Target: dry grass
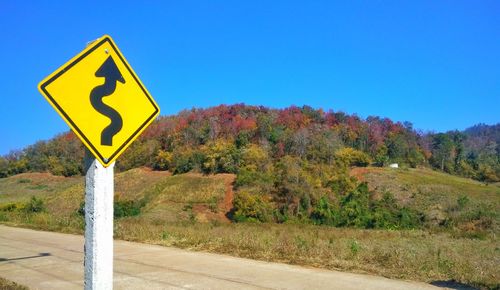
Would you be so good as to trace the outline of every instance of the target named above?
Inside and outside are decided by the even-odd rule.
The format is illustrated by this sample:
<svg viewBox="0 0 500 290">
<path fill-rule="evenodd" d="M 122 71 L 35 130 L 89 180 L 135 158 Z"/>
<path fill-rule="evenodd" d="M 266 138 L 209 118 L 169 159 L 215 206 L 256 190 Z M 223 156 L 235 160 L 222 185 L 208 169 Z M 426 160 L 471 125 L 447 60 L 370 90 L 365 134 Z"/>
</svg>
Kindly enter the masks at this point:
<svg viewBox="0 0 500 290">
<path fill-rule="evenodd" d="M 232 255 L 262 260 L 283 262 L 324 268 L 376 274 L 388 277 L 430 282 L 454 280 L 470 285 L 492 288 L 499 287 L 500 246 L 496 231 L 478 239 L 460 237 L 451 232 L 421 230 L 405 231 L 367 230 L 336 228 L 321 226 L 289 224 L 226 224 L 208 213 L 212 211 L 226 211 L 223 201 L 227 187 L 234 177 L 228 175 L 206 176 L 191 174 L 172 176 L 143 169 L 136 169 L 116 175 L 117 200 L 144 199 L 147 203 L 139 216 L 117 219 L 115 223 L 115 238 Z M 499 188 L 491 185 L 487 186 L 468 180 L 423 170 L 391 171 L 384 169 L 367 169 L 362 175 L 380 191 L 385 186 L 399 189 L 395 193 L 402 202 L 425 209 L 434 203 L 456 202 L 457 196 L 466 193 L 474 203 L 486 202 L 498 209 L 499 203 Z M 8 224 L 54 231 L 83 233 L 83 218 L 75 213 L 83 197 L 83 178 L 68 178 L 52 182 L 49 176 L 46 186 L 52 189 L 40 188 L 35 195 L 43 197 L 47 204 L 48 212 L 30 214 L 23 212 L 0 212 L 0 222 Z M 26 183 L 19 183 L 19 177 L 0 179 L 0 190 L 9 189 L 8 195 L 0 194 L 0 205 L 8 201 L 26 200 L 29 196 L 25 190 Z M 16 186 L 24 193 L 15 198 L 14 194 Z M 24 179 L 35 180 L 31 175 L 23 175 Z M 405 201 L 406 194 L 411 196 Z"/>
<path fill-rule="evenodd" d="M 25 286 L 17 284 L 17 283 L 10 281 L 0 277 L 0 290 L 28 290 L 29 288 Z"/>
<path fill-rule="evenodd" d="M 276 224 L 217 224 L 185 223 L 143 226 L 148 221 L 139 218 L 118 221 L 115 234 L 117 238 L 169 246 L 220 253 L 255 259 L 312 266 L 324 268 L 376 274 L 388 277 L 430 282 L 442 280 L 454 280 L 472 285 L 495 288 L 499 280 L 498 266 L 500 262 L 498 241 L 491 239 L 484 240 L 456 239 L 445 233 L 431 233 L 424 231 L 396 231 L 345 229 L 308 225 Z"/>
</svg>

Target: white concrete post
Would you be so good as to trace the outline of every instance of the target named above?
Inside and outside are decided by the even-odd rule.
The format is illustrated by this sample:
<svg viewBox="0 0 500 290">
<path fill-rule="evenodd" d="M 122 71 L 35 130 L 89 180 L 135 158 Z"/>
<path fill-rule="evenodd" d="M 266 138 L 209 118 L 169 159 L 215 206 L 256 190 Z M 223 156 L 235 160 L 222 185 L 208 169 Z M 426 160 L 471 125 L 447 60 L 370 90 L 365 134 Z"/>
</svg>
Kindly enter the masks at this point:
<svg viewBox="0 0 500 290">
<path fill-rule="evenodd" d="M 86 148 L 85 165 L 86 172 L 85 199 L 85 241 L 84 250 L 85 254 L 84 263 L 84 290 L 97 290 L 112 289 L 113 285 L 113 221 L 114 169 L 114 163 L 105 169 Z"/>
</svg>

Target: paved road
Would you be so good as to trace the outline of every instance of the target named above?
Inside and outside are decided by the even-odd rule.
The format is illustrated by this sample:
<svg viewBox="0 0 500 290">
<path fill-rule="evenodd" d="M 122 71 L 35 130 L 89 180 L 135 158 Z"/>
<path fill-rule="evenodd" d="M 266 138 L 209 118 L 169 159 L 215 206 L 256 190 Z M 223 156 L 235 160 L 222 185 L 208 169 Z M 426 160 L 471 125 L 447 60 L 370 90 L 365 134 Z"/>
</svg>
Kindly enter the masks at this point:
<svg viewBox="0 0 500 290">
<path fill-rule="evenodd" d="M 443 289 L 423 283 L 392 280 L 376 276 L 347 273 L 257 261 L 201 252 L 194 252 L 173 248 L 121 241 L 115 241 L 114 289 L 286 289 Z M 83 236 L 38 231 L 2 226 L 0 224 L 0 276 L 27 286 L 33 289 L 83 289 Z"/>
</svg>

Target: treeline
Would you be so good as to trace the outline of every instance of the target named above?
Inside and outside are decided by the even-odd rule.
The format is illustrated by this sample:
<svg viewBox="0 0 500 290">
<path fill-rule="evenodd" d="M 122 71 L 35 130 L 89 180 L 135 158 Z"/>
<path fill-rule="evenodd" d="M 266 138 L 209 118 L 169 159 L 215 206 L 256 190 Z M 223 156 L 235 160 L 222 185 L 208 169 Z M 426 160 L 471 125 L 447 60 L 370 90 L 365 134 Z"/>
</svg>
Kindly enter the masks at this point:
<svg viewBox="0 0 500 290">
<path fill-rule="evenodd" d="M 384 166 L 392 162 L 411 167 L 428 166 L 450 173 L 485 181 L 495 182 L 500 180 L 500 124 L 492 126 L 478 125 L 461 132 L 457 131 L 436 134 L 417 132 L 410 123 L 394 122 L 387 118 L 369 117 L 364 120 L 355 115 L 350 115 L 340 112 L 317 110 L 307 106 L 276 109 L 239 104 L 230 106 L 223 105 L 206 109 L 195 109 L 183 111 L 174 116 L 160 117 L 126 152 L 117 162 L 117 170 L 124 170 L 145 165 L 154 169 L 181 172 L 196 170 L 207 173 L 231 172 L 236 173 L 242 168 L 242 152 L 251 145 L 259 147 L 275 162 L 286 156 L 297 157 L 302 160 L 323 164 L 332 164 L 336 152 L 343 148 L 352 148 L 343 153 L 345 158 L 355 157 L 358 166 L 369 165 Z M 48 171 L 54 174 L 69 176 L 82 173 L 83 147 L 71 132 L 58 136 L 48 141 L 41 141 L 20 151 L 13 152 L 0 158 L 0 177 L 30 171 Z"/>
</svg>

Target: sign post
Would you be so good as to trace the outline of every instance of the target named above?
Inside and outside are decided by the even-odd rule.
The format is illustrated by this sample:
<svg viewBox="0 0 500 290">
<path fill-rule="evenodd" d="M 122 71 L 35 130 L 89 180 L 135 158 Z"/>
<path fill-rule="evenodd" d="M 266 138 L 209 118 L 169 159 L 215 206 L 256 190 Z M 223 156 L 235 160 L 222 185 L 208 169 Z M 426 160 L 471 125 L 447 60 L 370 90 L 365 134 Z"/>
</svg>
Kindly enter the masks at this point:
<svg viewBox="0 0 500 290">
<path fill-rule="evenodd" d="M 114 163 L 107 167 L 103 167 L 91 154 L 88 150 L 86 150 L 85 163 L 86 176 L 85 181 L 85 225 L 84 264 L 84 290 L 105 289 L 112 289 L 113 283 L 113 206 L 114 184 L 113 172 L 114 170 Z"/>
<path fill-rule="evenodd" d="M 112 38 L 106 35 L 89 45 L 81 52 L 42 81 L 38 88 L 41 93 L 60 115 L 86 147 L 85 168 L 85 257 L 84 262 L 85 290 L 112 289 L 113 283 L 113 205 L 114 189 L 113 170 L 115 161 L 124 151 L 153 121 L 159 114 L 159 108 L 117 47 Z"/>
</svg>

